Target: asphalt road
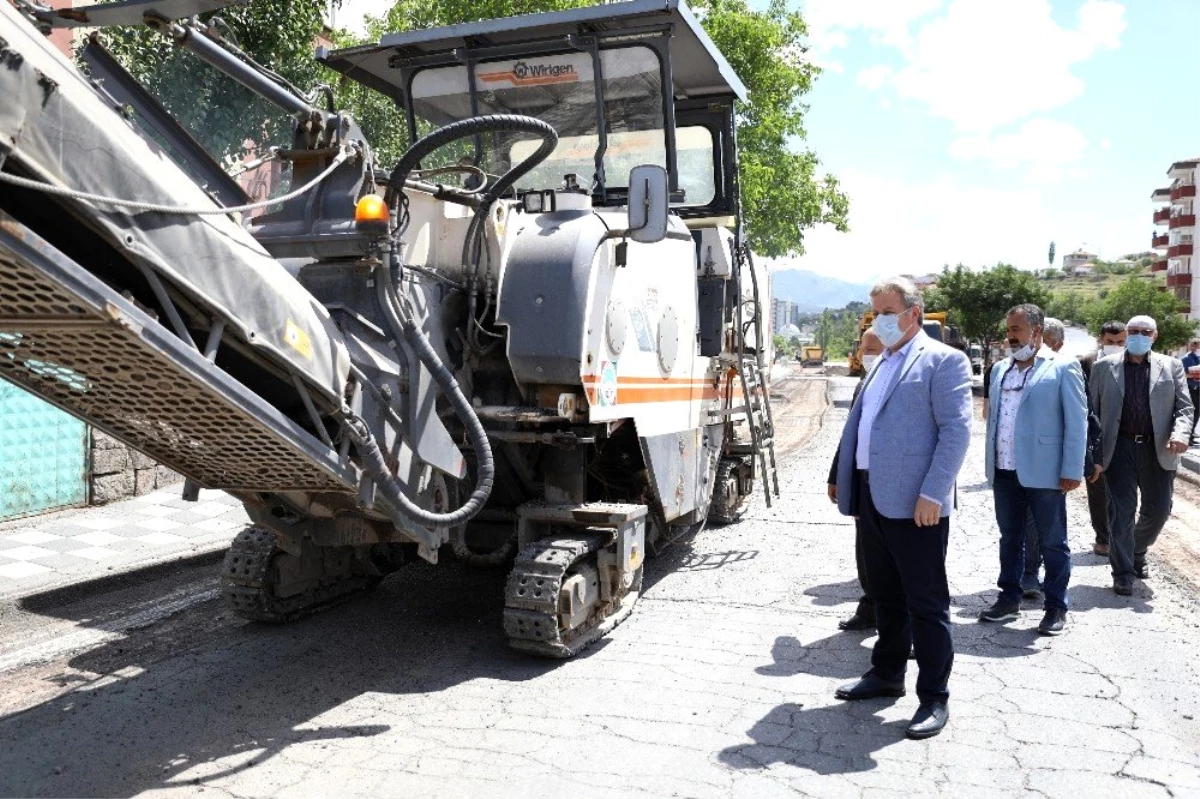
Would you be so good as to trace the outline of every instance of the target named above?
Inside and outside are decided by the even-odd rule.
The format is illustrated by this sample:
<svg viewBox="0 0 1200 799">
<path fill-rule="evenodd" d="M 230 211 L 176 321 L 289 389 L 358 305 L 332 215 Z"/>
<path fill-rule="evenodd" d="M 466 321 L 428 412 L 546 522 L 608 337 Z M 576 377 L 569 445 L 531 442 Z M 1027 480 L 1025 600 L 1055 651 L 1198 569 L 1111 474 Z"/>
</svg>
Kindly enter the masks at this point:
<svg viewBox="0 0 1200 799">
<path fill-rule="evenodd" d="M 993 597 L 995 530 L 977 465 L 964 472 L 950 561 L 958 651 L 948 732 L 925 743 L 902 739 L 916 698 L 846 705 L 831 698 L 834 686 L 866 670 L 870 638 L 835 631 L 854 600 L 852 525 L 833 511 L 824 496 L 825 471 L 845 410 L 824 405 L 824 380 L 802 377 L 776 383 L 783 464 L 783 497 L 768 509 L 760 502 L 739 526 L 709 529 L 648 564 L 646 592 L 632 618 L 584 655 L 568 663 L 535 660 L 507 649 L 499 624 L 503 574 L 416 563 L 387 580 L 375 593 L 287 627 L 255 626 L 227 616 L 217 597 L 211 564 L 91 593 L 58 592 L 0 610 L 0 796 L 228 795 L 233 796 L 613 796 L 864 796 L 873 794 L 1177 796 L 1200 793 L 1197 607 L 1169 568 L 1126 601 L 1106 591 L 1102 566 L 1091 556 L 1077 555 L 1072 628 L 1058 640 L 1035 636 L 1036 612 L 1008 627 L 983 627 L 972 618 Z M 1074 550 L 1082 549 L 1082 515 L 1077 501 L 1071 511 Z"/>
</svg>

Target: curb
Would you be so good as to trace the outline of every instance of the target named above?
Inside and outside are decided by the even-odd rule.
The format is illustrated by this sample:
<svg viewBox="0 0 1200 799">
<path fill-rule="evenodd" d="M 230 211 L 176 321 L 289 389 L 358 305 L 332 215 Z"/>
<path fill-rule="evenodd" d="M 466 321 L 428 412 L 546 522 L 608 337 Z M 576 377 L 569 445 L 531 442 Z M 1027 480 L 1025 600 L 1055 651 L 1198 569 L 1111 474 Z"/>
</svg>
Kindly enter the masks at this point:
<svg viewBox="0 0 1200 799">
<path fill-rule="evenodd" d="M 1200 458 L 1189 453 L 1183 455 L 1181 462 L 1181 466 L 1177 471 L 1177 476 L 1194 485 L 1200 488 Z"/>
<path fill-rule="evenodd" d="M 118 589 L 131 587 L 155 581 L 187 569 L 220 564 L 233 538 L 230 539 L 199 546 L 191 550 L 164 556 L 150 556 L 123 564 L 118 570 L 97 575 L 82 574 L 75 579 L 46 586 L 27 586 L 6 594 L 0 593 L 0 602 L 12 602 L 29 611 L 43 610 Z"/>
</svg>

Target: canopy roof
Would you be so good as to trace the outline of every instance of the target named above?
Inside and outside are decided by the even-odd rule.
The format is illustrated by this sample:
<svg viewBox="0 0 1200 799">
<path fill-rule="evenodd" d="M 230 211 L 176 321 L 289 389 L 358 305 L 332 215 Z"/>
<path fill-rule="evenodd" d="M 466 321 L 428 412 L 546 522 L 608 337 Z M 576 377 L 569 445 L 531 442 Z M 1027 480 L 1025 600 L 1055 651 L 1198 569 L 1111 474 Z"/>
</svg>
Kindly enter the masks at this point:
<svg viewBox="0 0 1200 799">
<path fill-rule="evenodd" d="M 561 11 L 523 15 L 385 35 L 380 43 L 332 51 L 318 50 L 318 59 L 333 69 L 355 80 L 398 99 L 403 96 L 399 70 L 393 67 L 393 59 L 406 60 L 440 55 L 451 56 L 455 50 L 518 45 L 526 42 L 557 39 L 565 41 L 568 36 L 587 35 L 608 38 L 638 29 L 667 25 L 671 26 L 670 48 L 675 91 L 682 96 L 695 97 L 732 94 L 745 101 L 748 91 L 726 60 L 702 28 L 694 14 L 682 0 L 626 0 L 621 2 Z"/>
</svg>

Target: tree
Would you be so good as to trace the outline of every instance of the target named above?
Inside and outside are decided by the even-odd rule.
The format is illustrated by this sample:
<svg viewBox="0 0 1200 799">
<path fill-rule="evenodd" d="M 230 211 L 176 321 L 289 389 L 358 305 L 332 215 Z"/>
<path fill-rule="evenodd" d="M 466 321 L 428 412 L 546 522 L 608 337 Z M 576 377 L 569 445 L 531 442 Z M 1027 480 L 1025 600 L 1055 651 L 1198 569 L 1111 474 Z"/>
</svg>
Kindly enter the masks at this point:
<svg viewBox="0 0 1200 799">
<path fill-rule="evenodd" d="M 1182 346 L 1195 336 L 1199 322 L 1188 320 L 1178 313 L 1178 300 L 1171 292 L 1161 290 L 1160 282 L 1137 277 L 1130 277 L 1113 289 L 1098 303 L 1087 321 L 1091 332 L 1098 336 L 1103 323 L 1110 320 L 1126 322 L 1135 315 L 1145 314 L 1155 319 L 1158 329 L 1157 350 L 1165 352 Z"/>
<path fill-rule="evenodd" d="M 803 231 L 824 222 L 846 231 L 849 202 L 835 176 L 818 177 L 819 160 L 811 150 L 794 151 L 791 144 L 805 139 L 803 96 L 809 92 L 821 69 L 805 58 L 807 29 L 799 12 L 788 10 L 786 0 L 771 0 L 765 10 L 755 10 L 744 0 L 694 0 L 692 5 L 711 38 L 749 89 L 749 101 L 737 105 L 737 125 L 742 211 L 750 243 L 756 252 L 766 257 L 799 256 L 803 251 Z M 584 0 L 397 0 L 387 14 L 372 27 L 372 35 L 504 16 L 592 5 Z M 359 115 L 369 139 L 378 133 L 372 119 Z"/>
<path fill-rule="evenodd" d="M 960 264 L 952 270 L 947 267 L 939 280 L 938 287 L 967 340 L 989 343 L 1000 337 L 1005 313 L 1016 304 L 1033 303 L 1044 308 L 1050 299 L 1049 291 L 1030 274 L 1007 264 L 998 264 L 992 268 L 975 273 Z"/>
<path fill-rule="evenodd" d="M 1086 299 L 1079 291 L 1057 291 L 1052 293 L 1045 309 L 1047 315 L 1063 320 L 1070 320 L 1086 324 L 1097 309 L 1096 301 Z"/>
<path fill-rule="evenodd" d="M 1053 267 L 1056 251 L 1056 246 L 1054 241 L 1051 241 L 1049 246 L 1048 257 L 1048 262 L 1049 266 Z"/>
<path fill-rule="evenodd" d="M 174 45 L 169 38 L 145 27 L 106 29 L 103 41 L 122 65 L 157 97 L 169 112 L 217 157 L 229 163 L 239 161 L 244 153 L 262 143 L 290 145 L 290 122 L 288 115 Z M 314 40 L 324 27 L 325 4 L 302 0 L 261 0 L 244 7 L 231 7 L 201 17 L 210 23 L 219 18 L 218 29 L 259 62 L 269 66 L 304 92 L 310 92 L 329 75 L 313 58 Z M 323 102 L 314 95 L 313 102 Z"/>
</svg>

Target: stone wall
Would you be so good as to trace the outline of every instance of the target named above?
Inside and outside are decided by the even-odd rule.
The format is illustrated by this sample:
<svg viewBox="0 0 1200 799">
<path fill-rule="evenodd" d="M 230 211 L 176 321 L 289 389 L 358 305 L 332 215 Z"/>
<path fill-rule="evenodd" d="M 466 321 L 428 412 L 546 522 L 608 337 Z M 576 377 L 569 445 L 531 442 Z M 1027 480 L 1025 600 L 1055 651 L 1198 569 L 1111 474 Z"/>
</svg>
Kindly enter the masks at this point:
<svg viewBox="0 0 1200 799">
<path fill-rule="evenodd" d="M 181 482 L 182 477 L 141 453 L 106 434 L 93 428 L 91 432 L 91 474 L 90 497 L 91 504 L 100 505 L 120 499 L 145 494 L 168 485 Z"/>
</svg>

